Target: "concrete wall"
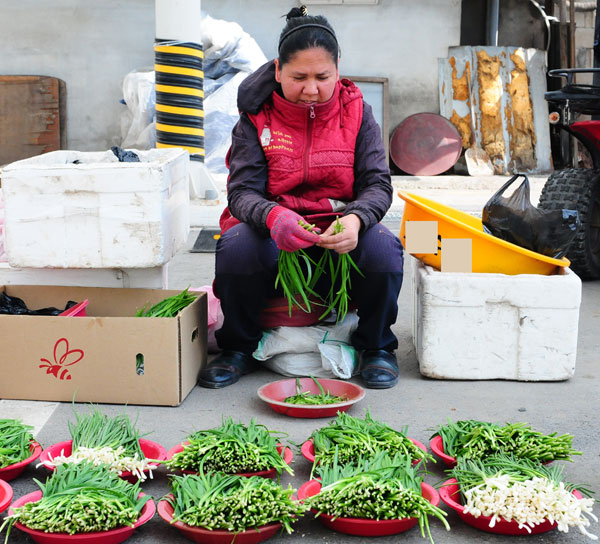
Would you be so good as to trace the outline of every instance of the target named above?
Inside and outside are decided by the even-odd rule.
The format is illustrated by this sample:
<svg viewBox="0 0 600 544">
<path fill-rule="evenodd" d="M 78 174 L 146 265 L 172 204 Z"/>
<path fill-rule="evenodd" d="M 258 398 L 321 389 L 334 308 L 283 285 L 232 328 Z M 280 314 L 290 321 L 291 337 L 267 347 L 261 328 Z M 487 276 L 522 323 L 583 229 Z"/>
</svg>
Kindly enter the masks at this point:
<svg viewBox="0 0 600 544">
<path fill-rule="evenodd" d="M 62 78 L 67 84 L 67 147 L 84 151 L 105 149 L 120 142 L 120 115 L 125 107 L 120 104 L 122 79 L 130 70 L 153 65 L 154 15 L 154 0 L 103 0 L 99 3 L 80 0 L 21 0 L 0 2 L 0 74 L 38 74 Z M 379 5 L 332 5 L 310 6 L 309 13 L 326 15 L 337 31 L 342 50 L 341 73 L 348 75 L 388 77 L 390 81 L 389 131 L 407 116 L 420 111 L 439 112 L 437 57 L 447 57 L 447 48 L 460 42 L 460 0 L 379 0 Z M 280 17 L 297 3 L 291 0 L 202 0 L 202 9 L 213 17 L 237 22 L 254 37 L 269 59 L 275 56 L 278 36 L 286 20 Z"/>
<path fill-rule="evenodd" d="M 67 90 L 67 139 L 69 148 L 86 151 L 107 149 L 112 145 L 120 144 L 120 113 L 126 107 L 119 103 L 121 96 L 121 80 L 132 69 L 153 65 L 154 18 L 154 0 L 104 0 L 94 3 L 81 0 L 21 0 L 17 1 L 3 1 L 0 5 L 0 75 L 31 74 L 52 76 L 65 80 Z"/>
</svg>

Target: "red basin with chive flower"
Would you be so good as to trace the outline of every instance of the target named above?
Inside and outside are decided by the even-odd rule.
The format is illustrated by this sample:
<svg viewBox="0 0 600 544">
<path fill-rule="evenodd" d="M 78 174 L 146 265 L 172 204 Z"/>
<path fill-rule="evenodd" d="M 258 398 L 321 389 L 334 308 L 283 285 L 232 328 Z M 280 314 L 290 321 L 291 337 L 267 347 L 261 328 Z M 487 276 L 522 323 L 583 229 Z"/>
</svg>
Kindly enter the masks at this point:
<svg viewBox="0 0 600 544">
<path fill-rule="evenodd" d="M 159 501 L 157 509 L 160 517 L 165 521 L 177 529 L 187 538 L 195 542 L 203 544 L 257 544 L 277 534 L 281 529 L 282 523 L 276 522 L 259 527 L 236 533 L 227 530 L 209 529 L 199 527 L 191 526 L 179 521 L 173 522 L 173 508 L 165 499 L 174 497 L 171 493 Z"/>
<path fill-rule="evenodd" d="M 303 443 L 301 447 L 301 452 L 304 457 L 310 462 L 314 463 L 315 459 L 315 455 L 314 444 L 313 439 L 309 439 Z M 427 449 L 425 445 L 413 438 L 407 437 L 411 442 L 424 452 L 427 453 Z M 412 463 L 414 465 L 418 464 L 422 459 L 414 459 Z"/>
<path fill-rule="evenodd" d="M 132 527 L 126 526 L 104 531 L 71 534 L 65 533 L 47 533 L 43 531 L 29 528 L 19 522 L 15 522 L 14 527 L 30 535 L 33 540 L 39 544 L 118 544 L 126 540 L 132 535 L 136 528 L 142 525 L 151 519 L 154 515 L 156 511 L 156 506 L 153 500 L 149 500 L 145 504 L 141 511 L 140 516 Z M 39 501 L 42 497 L 42 491 L 35 491 L 24 496 L 16 500 L 9 508 L 8 514 L 12 515 L 15 509 L 27 503 Z M 141 492 L 139 496 L 145 495 Z"/>
<path fill-rule="evenodd" d="M 0 480 L 8 481 L 12 480 L 21 474 L 26 468 L 28 464 L 40 457 L 42 452 L 42 448 L 40 444 L 34 441 L 30 445 L 30 456 L 20 462 L 12 464 L 0 469 Z"/>
<path fill-rule="evenodd" d="M 144 439 L 139 439 L 140 447 L 144 455 L 147 460 L 154 460 L 158 462 L 149 462 L 149 468 L 143 471 L 146 475 L 149 473 L 150 468 L 153 470 L 159 466 L 166 456 L 166 449 L 160 444 Z M 72 454 L 72 439 L 52 445 L 45 449 L 40 456 L 40 461 L 43 466 L 52 471 L 56 468 L 51 463 L 52 458 L 62 455 L 69 456 Z M 134 482 L 138 481 L 138 477 L 133 474 L 129 471 L 123 471 L 119 476 L 127 481 Z"/>
<path fill-rule="evenodd" d="M 440 497 L 443 502 L 455 511 L 464 522 L 480 530 L 491 533 L 507 535 L 525 535 L 542 533 L 547 532 L 556 528 L 558 524 L 547 521 L 531 527 L 529 531 L 523 527 L 519 528 L 518 522 L 514 521 L 507 521 L 503 519 L 497 520 L 493 527 L 490 528 L 491 516 L 483 516 L 476 517 L 469 513 L 465 513 L 461 501 L 458 483 L 456 479 L 452 478 L 442 483 L 439 492 Z M 583 497 L 576 489 L 572 492 L 579 500 Z"/>
<path fill-rule="evenodd" d="M 236 473 L 237 475 L 245 477 L 258 476 L 266 478 L 274 478 L 277 476 L 277 472 L 275 468 L 260 471 L 243 473 Z M 281 444 L 277 444 L 277 452 L 281 455 L 283 450 L 283 461 L 289 465 L 293 459 L 293 452 L 289 447 L 285 447 Z M 166 455 L 166 460 L 171 460 L 175 454 L 180 453 L 189 442 L 185 442 L 175 446 L 168 451 Z M 198 474 L 198 471 L 177 469 L 180 472 L 187 474 Z"/>
<path fill-rule="evenodd" d="M 12 500 L 13 495 L 13 491 L 11 486 L 4 480 L 0 480 L 0 513 L 2 513 L 10 504 Z"/>
<path fill-rule="evenodd" d="M 418 522 L 417 518 L 386 519 L 380 520 L 361 518 L 339 517 L 334 519 L 331 515 L 322 513 L 317 517 L 323 525 L 335 531 L 351 535 L 372 537 L 375 536 L 385 536 L 400 533 L 408 530 L 415 526 Z M 300 501 L 316 495 L 321 491 L 321 481 L 313 479 L 303 484 L 298 490 L 297 496 Z M 422 482 L 421 487 L 422 495 L 434 506 L 438 506 L 439 502 L 439 494 L 433 487 L 426 483 Z"/>
</svg>

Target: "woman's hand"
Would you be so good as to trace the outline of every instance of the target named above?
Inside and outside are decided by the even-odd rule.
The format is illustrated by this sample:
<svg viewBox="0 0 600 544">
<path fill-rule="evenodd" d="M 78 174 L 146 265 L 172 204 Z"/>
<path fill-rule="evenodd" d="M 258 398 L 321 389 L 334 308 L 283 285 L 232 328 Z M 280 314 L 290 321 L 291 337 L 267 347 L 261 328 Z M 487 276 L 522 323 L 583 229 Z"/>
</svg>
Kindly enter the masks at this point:
<svg viewBox="0 0 600 544">
<path fill-rule="evenodd" d="M 340 254 L 348 253 L 357 247 L 358 240 L 358 236 L 361 226 L 361 220 L 356 214 L 350 214 L 339 218 L 340 223 L 344 226 L 344 230 L 340 233 L 334 235 L 334 229 L 335 221 L 326 229 L 324 233 L 320 235 L 320 242 L 316 244 L 320 247 L 333 250 Z"/>
</svg>

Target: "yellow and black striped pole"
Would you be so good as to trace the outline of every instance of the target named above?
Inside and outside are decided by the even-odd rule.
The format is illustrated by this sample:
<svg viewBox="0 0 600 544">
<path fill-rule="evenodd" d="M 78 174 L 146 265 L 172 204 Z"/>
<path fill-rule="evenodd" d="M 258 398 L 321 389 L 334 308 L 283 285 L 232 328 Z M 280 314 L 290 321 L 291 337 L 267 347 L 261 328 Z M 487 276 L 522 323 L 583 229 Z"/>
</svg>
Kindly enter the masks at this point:
<svg viewBox="0 0 600 544">
<path fill-rule="evenodd" d="M 204 75 L 202 68 L 203 56 L 202 45 L 190 42 L 168 41 L 160 41 L 155 44 L 156 131 L 156 148 L 178 147 L 186 149 L 190 154 L 190 159 L 203 162 L 205 154 L 204 135 L 203 83 Z"/>
</svg>

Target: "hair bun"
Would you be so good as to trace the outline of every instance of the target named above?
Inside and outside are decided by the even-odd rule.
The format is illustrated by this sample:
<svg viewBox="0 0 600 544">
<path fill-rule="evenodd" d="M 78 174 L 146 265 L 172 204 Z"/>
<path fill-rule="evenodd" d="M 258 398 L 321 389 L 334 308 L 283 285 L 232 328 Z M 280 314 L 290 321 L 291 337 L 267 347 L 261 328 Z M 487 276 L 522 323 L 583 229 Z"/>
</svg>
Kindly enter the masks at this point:
<svg viewBox="0 0 600 544">
<path fill-rule="evenodd" d="M 286 16 L 286 21 L 288 21 L 293 18 L 299 17 L 303 17 L 308 15 L 308 11 L 306 6 L 304 5 L 299 6 L 301 7 L 292 8 L 288 13 Z"/>
</svg>

